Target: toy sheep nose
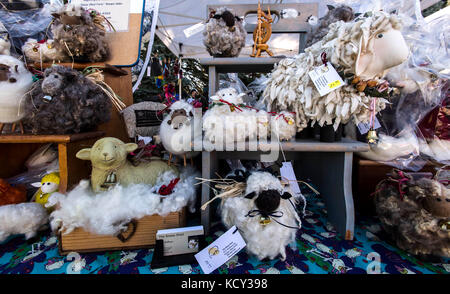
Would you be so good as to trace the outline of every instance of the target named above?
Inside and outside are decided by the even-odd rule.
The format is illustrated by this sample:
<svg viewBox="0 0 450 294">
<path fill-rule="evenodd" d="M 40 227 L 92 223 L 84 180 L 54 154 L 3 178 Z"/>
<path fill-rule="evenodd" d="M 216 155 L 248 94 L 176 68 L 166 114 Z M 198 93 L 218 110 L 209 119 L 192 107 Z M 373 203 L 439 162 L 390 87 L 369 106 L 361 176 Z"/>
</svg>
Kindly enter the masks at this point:
<svg viewBox="0 0 450 294">
<path fill-rule="evenodd" d="M 103 153 L 101 154 L 106 158 L 108 155 L 109 154 L 105 152 Z"/>
</svg>

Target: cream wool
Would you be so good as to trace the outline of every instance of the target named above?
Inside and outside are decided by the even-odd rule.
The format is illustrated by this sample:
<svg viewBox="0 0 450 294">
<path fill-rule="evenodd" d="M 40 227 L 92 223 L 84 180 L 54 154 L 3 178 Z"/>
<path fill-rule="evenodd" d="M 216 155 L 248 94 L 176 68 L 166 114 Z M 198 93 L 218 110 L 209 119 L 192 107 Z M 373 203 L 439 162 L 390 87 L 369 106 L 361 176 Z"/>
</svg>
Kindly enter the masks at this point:
<svg viewBox="0 0 450 294">
<path fill-rule="evenodd" d="M 289 140 L 295 136 L 297 129 L 295 123 L 295 114 L 287 111 L 282 111 L 282 112 L 271 117 L 271 121 L 270 124 L 272 135 L 280 141 L 285 141 Z"/>
<path fill-rule="evenodd" d="M 26 42 L 22 47 L 22 51 L 28 60 L 34 62 L 61 62 L 68 59 L 67 55 L 57 50 L 54 45 L 54 40 L 48 40 L 43 43 L 38 43 L 36 39 L 29 38 Z"/>
<path fill-rule="evenodd" d="M 50 216 L 52 230 L 58 229 L 66 235 L 79 227 L 91 233 L 105 235 L 115 235 L 121 231 L 130 220 L 142 218 L 147 215 L 158 214 L 164 216 L 172 212 L 176 212 L 189 205 L 192 213 L 194 208 L 196 193 L 195 177 L 200 175 L 191 169 L 185 169 L 180 175 L 180 180 L 173 189 L 173 193 L 167 196 L 162 196 L 156 193 L 162 185 L 168 185 L 170 181 L 178 177 L 174 172 L 168 171 L 159 176 L 154 186 L 142 184 L 136 184 L 125 187 L 117 185 L 104 192 L 94 193 L 86 180 L 81 181 L 79 185 L 66 196 L 55 192 L 49 199 L 50 205 L 58 204 L 58 208 Z"/>
</svg>

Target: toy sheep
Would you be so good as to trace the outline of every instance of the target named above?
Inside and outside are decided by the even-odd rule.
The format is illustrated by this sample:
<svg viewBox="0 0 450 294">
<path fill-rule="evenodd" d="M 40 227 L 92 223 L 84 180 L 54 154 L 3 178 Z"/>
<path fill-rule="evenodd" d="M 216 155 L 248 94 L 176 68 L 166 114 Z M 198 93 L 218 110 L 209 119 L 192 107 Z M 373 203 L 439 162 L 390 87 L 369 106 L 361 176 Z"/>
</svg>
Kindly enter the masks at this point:
<svg viewBox="0 0 450 294">
<path fill-rule="evenodd" d="M 375 114 L 385 108 L 386 102 L 385 98 L 376 98 L 372 106 L 373 97 L 386 97 L 389 93 L 389 88 L 382 78 L 387 70 L 405 61 L 409 55 L 409 50 L 400 31 L 400 20 L 394 15 L 390 15 L 384 12 L 376 12 L 369 16 L 362 16 L 357 18 L 352 22 L 347 23 L 340 21 L 330 24 L 328 34 L 320 41 L 305 49 L 305 52 L 294 57 L 281 60 L 278 65 L 274 68 L 263 95 L 270 111 L 288 110 L 296 113 L 297 132 L 306 127 L 309 120 L 322 126 L 327 125 L 334 125 L 335 131 L 341 123 L 346 123 L 353 119 L 354 123 L 369 122 L 373 107 Z M 321 97 L 308 73 L 325 62 L 332 64 L 335 68 L 345 78 L 354 77 L 349 83 Z"/>
<path fill-rule="evenodd" d="M 98 125 L 109 121 L 111 114 L 111 103 L 110 99 L 100 87 L 77 71 L 68 67 L 60 66 L 53 66 L 46 69 L 44 78 L 36 83 L 30 95 L 27 96 L 27 101 L 24 108 L 28 115 L 24 121 L 24 125 L 26 130 L 34 134 L 57 134 L 78 133 L 93 130 Z"/>
<path fill-rule="evenodd" d="M 246 182 L 245 194 L 235 197 L 224 198 L 221 205 L 221 215 L 223 223 L 229 228 L 235 225 L 240 231 L 247 245 L 246 247 L 248 252 L 255 255 L 261 260 L 266 258 L 273 259 L 280 255 L 282 260 L 286 260 L 286 254 L 285 247 L 295 240 L 296 231 L 301 227 L 301 222 L 293 203 L 291 194 L 285 192 L 279 180 L 274 176 L 267 172 L 253 172 L 248 178 Z"/>
<path fill-rule="evenodd" d="M 32 62 L 60 62 L 64 61 L 68 59 L 68 57 L 65 53 L 60 51 L 56 49 L 54 44 L 54 40 L 47 40 L 39 42 L 35 39 L 29 38 L 22 47 L 22 51 L 28 60 Z"/>
<path fill-rule="evenodd" d="M 170 114 L 164 118 L 160 128 L 160 139 L 165 149 L 170 153 L 169 164 L 170 166 L 172 155 L 176 155 L 183 156 L 184 162 L 184 166 L 186 166 L 186 158 L 191 158 L 191 165 L 192 163 L 192 158 L 196 156 L 199 153 L 193 151 L 193 143 L 195 138 L 198 137 L 201 141 L 201 122 L 198 116 L 194 116 L 194 107 L 189 103 L 182 101 L 177 101 L 170 106 Z"/>
<path fill-rule="evenodd" d="M 37 231 L 47 224 L 48 220 L 48 215 L 46 209 L 41 205 L 37 203 L 22 203 L 18 204 L 0 206 L 0 242 L 2 242 L 11 235 L 24 234 L 26 239 L 30 239 L 36 235 Z"/>
<path fill-rule="evenodd" d="M 20 121 L 26 114 L 25 107 L 26 95 L 29 91 L 33 82 L 33 76 L 26 68 L 22 62 L 12 56 L 4 55 L 0 55 L 0 135 L 2 132 L 5 124 L 12 124 L 12 132 L 16 131 L 15 130 L 16 123 Z M 23 133 L 22 123 L 20 123 L 21 130 Z"/>
<path fill-rule="evenodd" d="M 450 258 L 450 190 L 439 182 L 435 180 L 424 178 L 414 180 L 411 175 L 398 170 L 394 170 L 392 177 L 379 183 L 376 188 L 375 201 L 376 211 L 383 227 L 395 242 L 399 248 L 412 254 L 425 256 L 432 255 Z"/>
<path fill-rule="evenodd" d="M 34 195 L 32 201 L 34 201 L 46 207 L 48 200 L 52 193 L 58 191 L 60 182 L 60 178 L 59 173 L 56 172 L 45 175 L 42 179 L 41 182 L 33 183 L 32 185 L 39 188 Z"/>
<path fill-rule="evenodd" d="M 52 26 L 52 31 L 55 43 L 55 48 L 60 52 L 64 52 L 69 56 L 73 56 L 74 60 L 78 62 L 99 62 L 106 61 L 109 57 L 110 51 L 102 21 L 100 16 L 95 15 L 87 11 L 78 5 L 68 4 L 58 13 L 52 14 L 55 18 L 54 22 Z"/>
<path fill-rule="evenodd" d="M 127 160 L 127 155 L 137 149 L 137 144 L 133 143 L 125 143 L 115 138 L 107 137 L 96 141 L 92 148 L 81 149 L 76 155 L 77 158 L 91 161 L 92 165 L 91 185 L 94 192 L 98 192 L 104 190 L 119 183 L 124 186 L 132 184 L 142 183 L 154 185 L 158 176 L 164 172 L 171 170 L 177 172 L 176 168 L 159 159 L 154 158 L 149 162 L 141 162 L 138 166 L 134 166 L 131 162 Z"/>
<path fill-rule="evenodd" d="M 206 24 L 205 32 L 203 32 L 204 38 L 203 42 L 209 54 L 214 57 L 237 57 L 244 46 L 247 34 L 243 25 L 243 21 L 238 17 L 233 14 L 232 10 L 225 7 L 221 7 L 215 11 L 211 11 L 210 17 Z"/>
<path fill-rule="evenodd" d="M 8 32 L 4 26 L 2 22 L 0 22 L 0 55 L 10 55 L 11 45 Z"/>
<path fill-rule="evenodd" d="M 271 137 L 278 138 L 279 141 L 286 141 L 292 139 L 296 135 L 297 129 L 295 123 L 295 114 L 287 111 L 283 111 L 271 117 L 270 127 L 271 129 Z"/>
</svg>

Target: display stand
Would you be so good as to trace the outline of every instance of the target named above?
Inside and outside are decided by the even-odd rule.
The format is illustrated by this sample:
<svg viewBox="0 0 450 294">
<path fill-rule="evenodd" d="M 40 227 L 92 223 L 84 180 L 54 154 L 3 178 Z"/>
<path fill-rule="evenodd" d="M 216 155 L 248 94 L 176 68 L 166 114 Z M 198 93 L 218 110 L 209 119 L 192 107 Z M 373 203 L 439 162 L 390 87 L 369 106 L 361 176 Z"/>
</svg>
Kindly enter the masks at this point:
<svg viewBox="0 0 450 294">
<path fill-rule="evenodd" d="M 326 202 L 329 220 L 346 240 L 352 240 L 354 235 L 354 221 L 355 223 L 352 189 L 352 170 L 353 152 L 364 152 L 370 150 L 366 143 L 345 139 L 339 142 L 327 143 L 312 139 L 307 140 L 293 139 L 293 141 L 282 142 L 278 152 L 278 158 L 283 159 L 281 151 L 282 149 L 287 160 L 295 160 L 294 169 L 298 179 L 311 179 L 313 184 L 318 188 Z M 212 58 L 200 59 L 200 63 L 208 67 L 209 75 L 209 93 L 211 97 L 218 90 L 219 82 L 219 73 L 238 72 L 270 72 L 275 64 L 282 59 L 281 58 Z M 237 159 L 260 160 L 262 154 L 269 150 L 271 142 L 247 142 L 243 148 L 238 151 L 237 146 L 232 150 L 228 148 L 218 148 L 207 142 L 203 142 L 202 161 L 202 178 L 215 178 L 219 159 Z M 207 235 L 210 228 L 210 211 L 207 207 L 202 213 L 202 224 L 205 229 Z M 205 183 L 202 187 L 202 204 L 210 200 L 210 187 Z"/>
</svg>

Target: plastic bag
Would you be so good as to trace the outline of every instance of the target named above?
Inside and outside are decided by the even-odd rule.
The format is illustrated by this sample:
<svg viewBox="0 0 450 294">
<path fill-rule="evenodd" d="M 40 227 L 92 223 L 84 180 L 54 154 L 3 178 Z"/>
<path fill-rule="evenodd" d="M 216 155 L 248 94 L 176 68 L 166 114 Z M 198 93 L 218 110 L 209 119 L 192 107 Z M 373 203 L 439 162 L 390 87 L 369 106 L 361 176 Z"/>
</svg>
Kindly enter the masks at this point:
<svg viewBox="0 0 450 294">
<path fill-rule="evenodd" d="M 229 88 L 233 88 L 237 90 L 238 93 L 244 93 L 246 94 L 243 98 L 244 103 L 251 106 L 255 104 L 257 98 L 255 94 L 252 90 L 247 88 L 243 82 L 239 78 L 237 73 L 228 73 L 226 74 L 221 74 L 220 76 L 219 89 Z"/>
</svg>

